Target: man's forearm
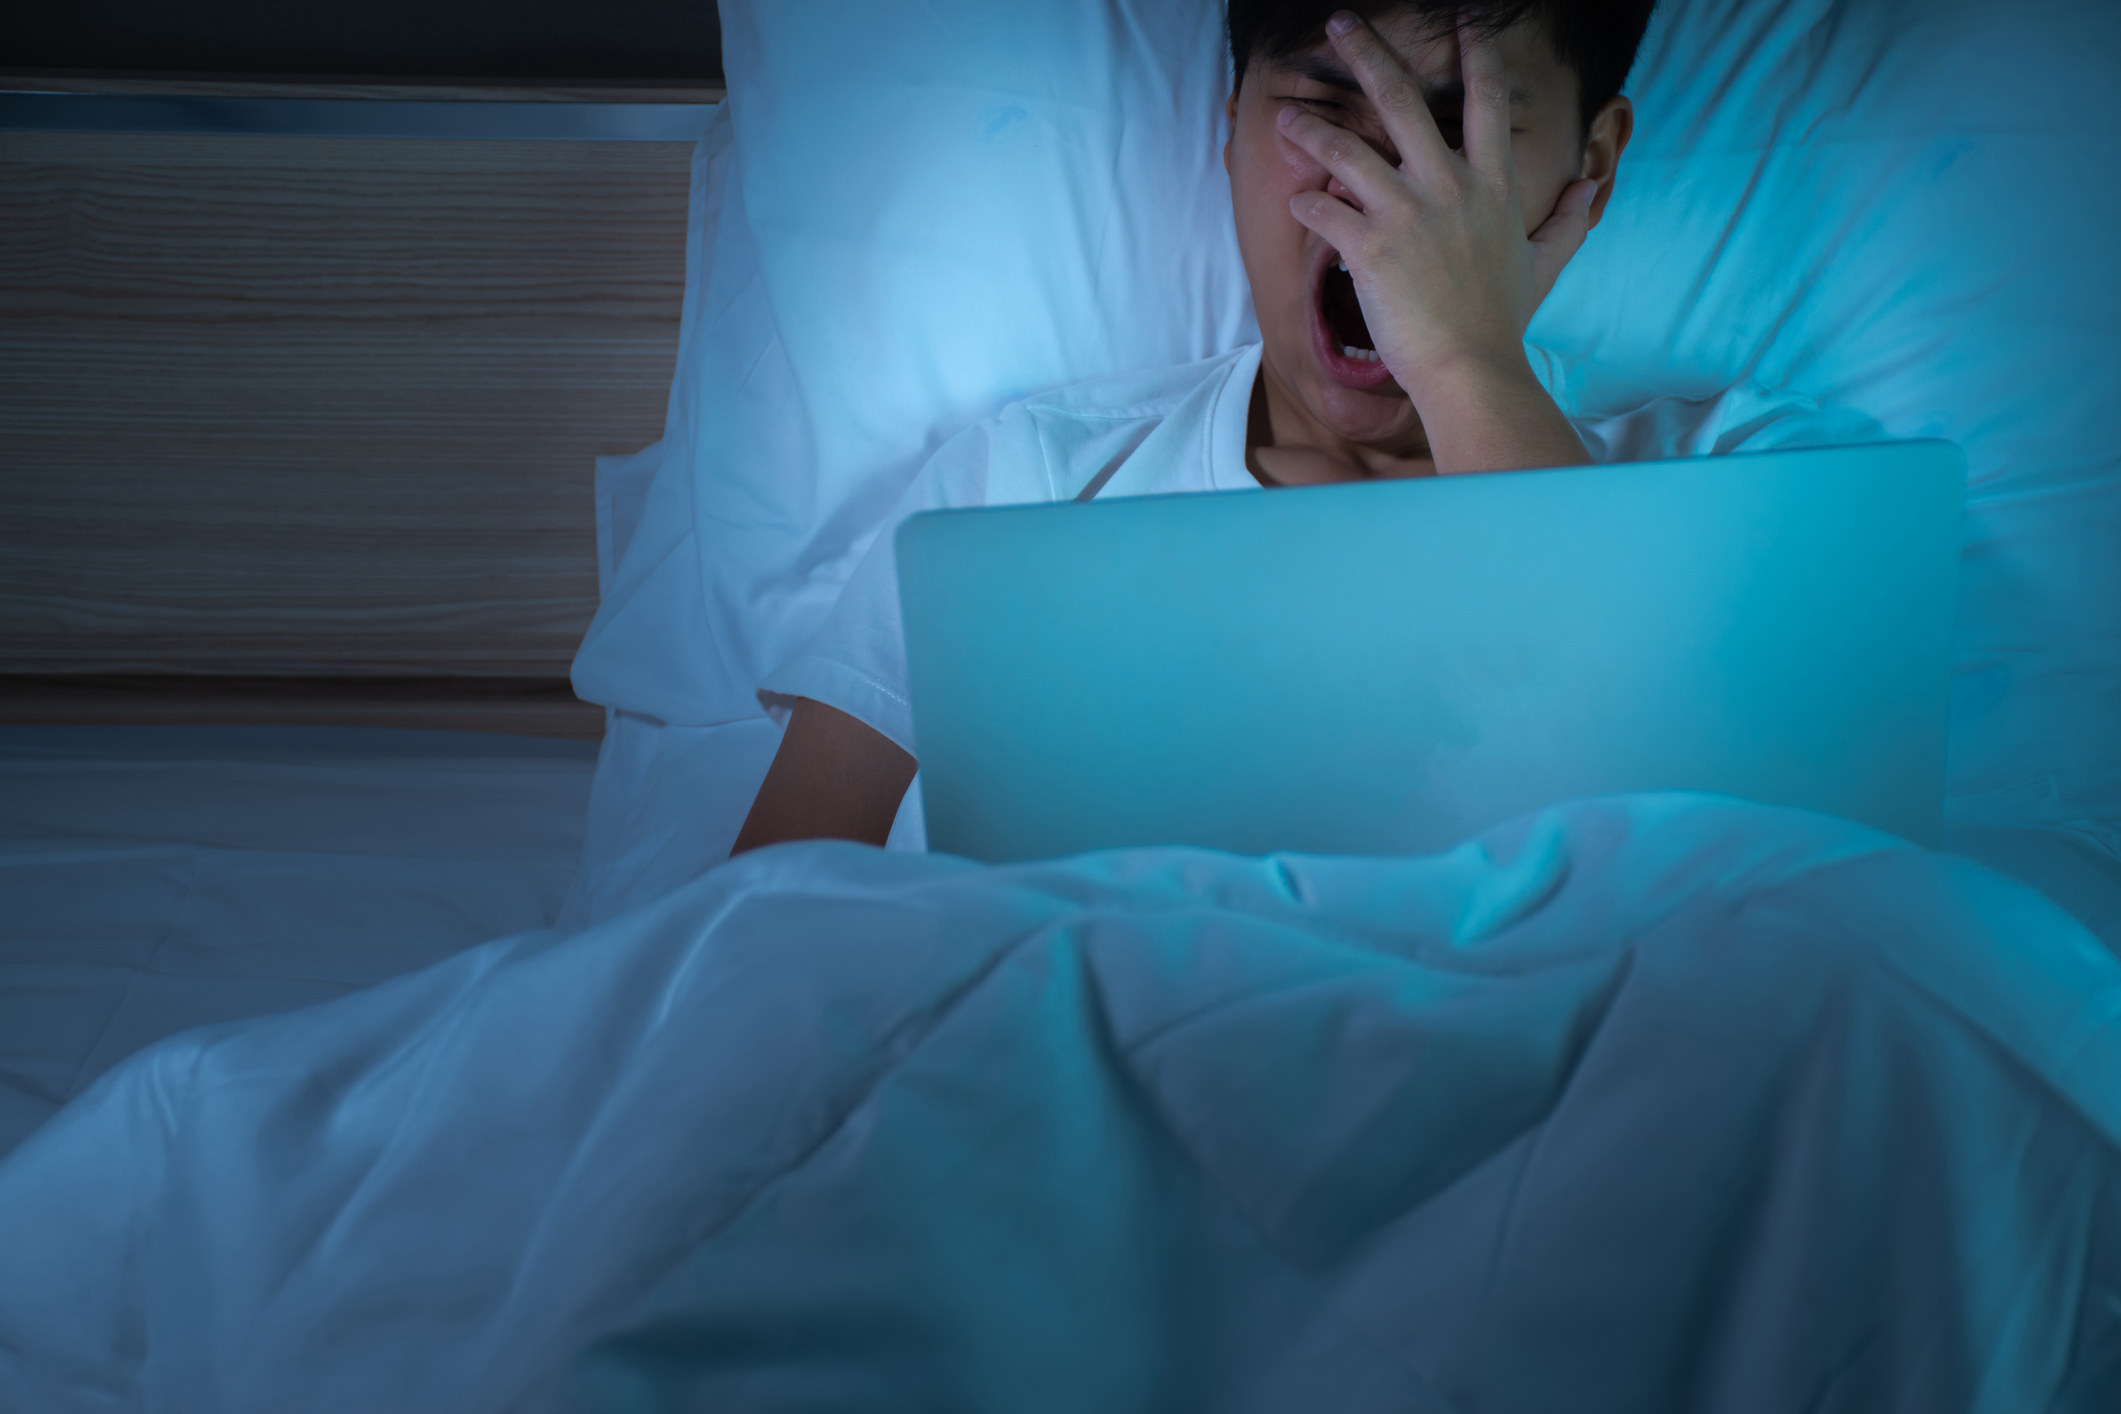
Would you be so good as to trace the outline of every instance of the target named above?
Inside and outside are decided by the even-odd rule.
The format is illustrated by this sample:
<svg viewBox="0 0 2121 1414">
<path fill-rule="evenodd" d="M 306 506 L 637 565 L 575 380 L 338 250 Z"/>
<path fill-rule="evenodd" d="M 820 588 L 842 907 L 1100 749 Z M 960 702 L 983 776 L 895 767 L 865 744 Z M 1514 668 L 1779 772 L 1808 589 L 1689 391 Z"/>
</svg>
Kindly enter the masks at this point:
<svg viewBox="0 0 2121 1414">
<path fill-rule="evenodd" d="M 1465 361 L 1428 379 L 1415 400 L 1439 474 L 1581 465 L 1593 460 L 1578 434 L 1522 358 L 1489 362 Z"/>
<path fill-rule="evenodd" d="M 890 739 L 853 716 L 822 703 L 798 698 L 778 751 L 731 852 L 735 855 L 773 843 L 818 838 L 838 838 L 883 845 L 918 766 L 914 758 Z"/>
</svg>

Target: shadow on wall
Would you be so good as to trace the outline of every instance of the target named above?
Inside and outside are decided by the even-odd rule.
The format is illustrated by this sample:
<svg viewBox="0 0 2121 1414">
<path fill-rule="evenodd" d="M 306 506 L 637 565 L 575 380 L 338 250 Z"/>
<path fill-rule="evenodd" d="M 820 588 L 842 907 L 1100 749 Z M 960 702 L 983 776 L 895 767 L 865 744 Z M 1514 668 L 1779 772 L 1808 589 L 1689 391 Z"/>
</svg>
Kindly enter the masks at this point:
<svg viewBox="0 0 2121 1414">
<path fill-rule="evenodd" d="M 326 0 L 294 6 L 271 0 L 204 0 L 176 7 L 145 0 L 74 0 L 70 4 L 17 7 L 0 34 L 0 68 L 398 79 L 721 80 L 720 24 L 714 0 L 516 0 L 506 7 L 507 25 L 494 24 L 495 7 L 472 0 Z"/>
</svg>

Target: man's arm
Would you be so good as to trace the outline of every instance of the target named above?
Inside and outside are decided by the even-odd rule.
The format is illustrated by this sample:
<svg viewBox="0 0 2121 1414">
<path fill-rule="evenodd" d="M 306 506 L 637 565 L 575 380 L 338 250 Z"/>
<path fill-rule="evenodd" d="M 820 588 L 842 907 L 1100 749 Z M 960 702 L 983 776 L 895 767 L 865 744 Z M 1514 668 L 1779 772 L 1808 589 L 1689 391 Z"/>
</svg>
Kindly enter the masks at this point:
<svg viewBox="0 0 2121 1414">
<path fill-rule="evenodd" d="M 847 713 L 808 698 L 798 698 L 775 758 L 732 850 L 732 855 L 783 841 L 822 838 L 846 839 L 882 846 L 916 770 L 916 760 L 888 738 Z"/>
<path fill-rule="evenodd" d="M 1433 460 L 1439 473 L 1576 466 L 1593 462 L 1581 437 L 1537 378 L 1521 350 L 1516 357 L 1489 364 L 1470 360 L 1432 373 L 1420 404 Z"/>
</svg>

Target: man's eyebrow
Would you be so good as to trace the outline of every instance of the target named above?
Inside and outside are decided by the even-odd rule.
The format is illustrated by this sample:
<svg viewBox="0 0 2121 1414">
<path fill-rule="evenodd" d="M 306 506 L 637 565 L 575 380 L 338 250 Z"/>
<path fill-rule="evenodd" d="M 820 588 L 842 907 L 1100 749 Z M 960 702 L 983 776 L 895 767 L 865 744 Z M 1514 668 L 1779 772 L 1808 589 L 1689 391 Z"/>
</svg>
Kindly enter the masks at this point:
<svg viewBox="0 0 2121 1414">
<path fill-rule="evenodd" d="M 1289 73 L 1332 89 L 1359 95 L 1363 93 L 1362 87 L 1349 70 L 1330 56 L 1315 53 L 1293 57 L 1279 65 Z M 1455 105 L 1463 107 L 1464 88 L 1461 80 L 1454 78 L 1432 86 L 1423 86 L 1424 99 L 1432 106 Z M 1524 90 L 1513 87 L 1509 97 L 1513 105 L 1530 106 L 1532 99 Z"/>
<path fill-rule="evenodd" d="M 1330 88 L 1348 93 L 1361 94 L 1363 89 L 1350 71 L 1333 58 L 1314 53 L 1297 56 L 1283 62 L 1280 66 L 1292 74 Z"/>
<path fill-rule="evenodd" d="M 1425 99 L 1432 107 L 1441 105 L 1463 107 L 1464 91 L 1462 80 L 1453 78 L 1433 86 L 1424 88 Z M 1513 106 L 1526 107 L 1533 105 L 1533 99 L 1526 90 L 1513 86 L 1509 91 L 1509 101 Z"/>
</svg>

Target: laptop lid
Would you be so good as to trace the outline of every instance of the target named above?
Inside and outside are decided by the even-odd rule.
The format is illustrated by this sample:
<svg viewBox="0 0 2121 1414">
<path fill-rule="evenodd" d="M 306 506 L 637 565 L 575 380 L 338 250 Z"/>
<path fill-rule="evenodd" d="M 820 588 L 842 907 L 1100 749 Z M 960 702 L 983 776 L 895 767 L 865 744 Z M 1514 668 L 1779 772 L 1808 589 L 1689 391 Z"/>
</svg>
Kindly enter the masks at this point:
<svg viewBox="0 0 2121 1414">
<path fill-rule="evenodd" d="M 896 552 L 929 847 L 998 863 L 1137 843 L 1371 854 L 1441 850 L 1523 811 L 1565 799 L 1626 791 L 1697 789 L 1836 814 L 1933 844 L 1941 812 L 1948 677 L 1965 462 L 1955 445 L 1925 441 L 1578 468 L 924 513 L 898 528 Z"/>
</svg>

